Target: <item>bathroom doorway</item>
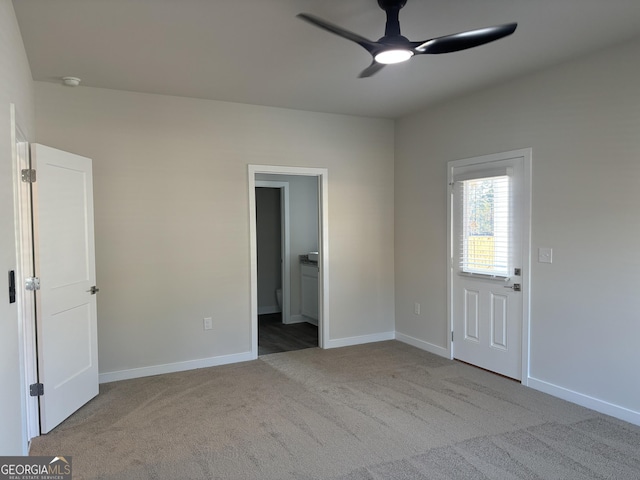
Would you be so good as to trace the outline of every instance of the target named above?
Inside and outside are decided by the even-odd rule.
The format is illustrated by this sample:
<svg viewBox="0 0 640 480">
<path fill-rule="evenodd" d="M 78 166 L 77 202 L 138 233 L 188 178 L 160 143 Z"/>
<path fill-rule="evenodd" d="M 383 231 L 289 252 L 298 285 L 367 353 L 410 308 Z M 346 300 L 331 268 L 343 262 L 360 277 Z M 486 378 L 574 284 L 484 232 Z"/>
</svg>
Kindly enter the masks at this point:
<svg viewBox="0 0 640 480">
<path fill-rule="evenodd" d="M 251 250 L 251 288 L 252 352 L 255 357 L 259 355 L 319 346 L 323 346 L 323 335 L 328 334 L 326 318 L 326 259 L 326 219 L 322 207 L 326 200 L 326 176 L 326 170 L 288 167 L 249 166 Z"/>
<path fill-rule="evenodd" d="M 280 313 L 283 323 L 290 323 L 290 230 L 289 207 L 289 182 L 283 181 L 257 180 L 255 188 L 256 230 L 258 305 L 258 316 L 262 315 Z"/>
</svg>

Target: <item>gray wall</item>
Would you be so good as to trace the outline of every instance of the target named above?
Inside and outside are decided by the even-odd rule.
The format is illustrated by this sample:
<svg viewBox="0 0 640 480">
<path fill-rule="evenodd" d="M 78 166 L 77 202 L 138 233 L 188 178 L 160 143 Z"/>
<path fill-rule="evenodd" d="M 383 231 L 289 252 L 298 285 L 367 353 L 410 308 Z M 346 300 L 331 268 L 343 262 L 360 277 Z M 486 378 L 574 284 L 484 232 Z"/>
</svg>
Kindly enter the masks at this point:
<svg viewBox="0 0 640 480">
<path fill-rule="evenodd" d="M 393 237 L 393 122 L 391 121 L 81 87 L 72 89 L 54 84 L 36 82 L 38 142 L 93 158 L 97 280 L 101 290 L 98 305 L 99 360 L 101 373 L 245 353 L 251 350 L 248 163 L 327 168 L 329 172 L 330 313 L 332 340 L 394 331 Z M 213 330 L 203 331 L 202 318 L 213 316 Z"/>
<path fill-rule="evenodd" d="M 447 346 L 447 161 L 528 147 L 533 147 L 530 375 L 534 386 L 606 409 L 612 407 L 617 414 L 640 420 L 640 383 L 638 379 L 640 324 L 640 259 L 636 239 L 640 237 L 640 61 L 640 41 L 635 41 L 555 68 L 445 103 L 396 122 L 395 220 L 396 331 L 436 346 Z M 553 264 L 537 264 L 537 248 L 554 248 Z M 413 315 L 414 301 L 423 304 L 423 315 Z"/>
<path fill-rule="evenodd" d="M 1 0 L 0 5 L 0 226 L 0 282 L 2 294 L 0 304 L 0 411 L 2 415 L 0 421 L 0 455 L 22 455 L 26 453 L 26 435 L 22 426 L 24 381 L 20 356 L 22 337 L 22 327 L 19 320 L 16 304 L 9 304 L 6 297 L 7 271 L 17 269 L 14 221 L 13 168 L 10 116 L 10 103 L 15 104 L 19 125 L 29 141 L 34 138 L 34 113 L 33 84 L 30 70 L 11 1 Z"/>
</svg>

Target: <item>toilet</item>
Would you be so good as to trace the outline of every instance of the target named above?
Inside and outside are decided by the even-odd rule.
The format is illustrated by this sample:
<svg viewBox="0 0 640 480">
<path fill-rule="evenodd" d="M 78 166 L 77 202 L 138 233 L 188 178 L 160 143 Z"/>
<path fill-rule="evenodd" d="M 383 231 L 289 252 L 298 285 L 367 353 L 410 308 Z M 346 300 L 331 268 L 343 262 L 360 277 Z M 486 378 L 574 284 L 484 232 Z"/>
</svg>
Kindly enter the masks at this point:
<svg viewBox="0 0 640 480">
<path fill-rule="evenodd" d="M 276 290 L 276 294 L 277 304 L 280 312 L 282 312 L 282 290 L 283 289 L 279 288 Z"/>
</svg>

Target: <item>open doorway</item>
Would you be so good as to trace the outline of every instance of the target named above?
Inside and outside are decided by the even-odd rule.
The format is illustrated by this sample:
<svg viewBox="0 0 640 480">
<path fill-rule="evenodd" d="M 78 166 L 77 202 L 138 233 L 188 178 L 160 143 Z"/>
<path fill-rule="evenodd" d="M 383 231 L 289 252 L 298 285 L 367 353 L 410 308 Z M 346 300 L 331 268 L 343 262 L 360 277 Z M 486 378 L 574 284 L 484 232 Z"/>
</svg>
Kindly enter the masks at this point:
<svg viewBox="0 0 640 480">
<path fill-rule="evenodd" d="M 291 255 L 291 240 L 293 236 L 294 251 L 317 250 L 318 241 L 317 234 L 317 180 L 313 177 L 276 176 L 278 181 L 273 181 L 274 175 L 258 174 L 256 178 L 255 196 L 256 224 L 258 320 L 258 355 L 303 349 L 318 346 L 317 303 L 315 310 L 314 320 L 304 318 L 298 313 L 300 309 L 296 300 L 300 298 L 300 275 L 291 271 L 296 269 L 298 263 L 295 257 Z M 294 205 L 290 209 L 290 191 L 293 191 Z M 289 315 L 293 308 L 294 316 Z M 290 215 L 291 209 L 295 215 Z"/>
<path fill-rule="evenodd" d="M 318 346 L 323 346 L 328 335 L 327 294 L 327 271 L 328 255 L 326 215 L 326 169 L 290 167 L 258 166 L 249 165 L 251 263 L 251 300 L 252 354 L 256 359 L 258 355 Z"/>
<path fill-rule="evenodd" d="M 318 251 L 318 178 L 310 176 L 290 176 L 266 174 L 256 174 L 256 188 L 255 192 L 258 299 L 258 355 L 318 347 L 318 304 L 317 259 L 313 254 L 311 260 L 308 255 Z"/>
</svg>

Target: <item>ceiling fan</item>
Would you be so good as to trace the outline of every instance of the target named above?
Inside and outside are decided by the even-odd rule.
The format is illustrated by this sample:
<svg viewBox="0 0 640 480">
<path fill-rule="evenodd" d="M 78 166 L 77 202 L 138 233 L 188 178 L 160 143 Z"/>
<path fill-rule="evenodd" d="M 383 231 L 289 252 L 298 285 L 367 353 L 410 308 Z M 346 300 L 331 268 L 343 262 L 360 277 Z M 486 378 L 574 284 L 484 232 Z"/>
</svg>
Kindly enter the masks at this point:
<svg viewBox="0 0 640 480">
<path fill-rule="evenodd" d="M 359 78 L 369 77 L 381 70 L 386 65 L 405 61 L 416 55 L 450 53 L 482 45 L 510 35 L 516 30 L 517 23 L 511 23 L 468 31 L 417 42 L 410 41 L 400 33 L 399 15 L 400 9 L 404 7 L 408 0 L 378 0 L 378 4 L 386 13 L 387 17 L 384 36 L 377 41 L 373 41 L 335 25 L 311 14 L 301 13 L 296 16 L 312 24 L 360 45 L 370 53 L 373 59 L 371 64 L 360 73 Z"/>
</svg>

